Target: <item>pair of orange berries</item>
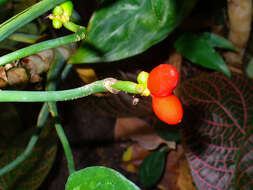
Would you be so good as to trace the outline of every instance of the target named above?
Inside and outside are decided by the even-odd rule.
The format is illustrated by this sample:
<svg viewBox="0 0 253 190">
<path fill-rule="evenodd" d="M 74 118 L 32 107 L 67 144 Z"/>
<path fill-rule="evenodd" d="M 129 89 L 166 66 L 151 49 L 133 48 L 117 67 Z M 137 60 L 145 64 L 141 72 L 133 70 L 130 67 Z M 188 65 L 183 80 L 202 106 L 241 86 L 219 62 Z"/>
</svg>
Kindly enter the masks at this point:
<svg viewBox="0 0 253 190">
<path fill-rule="evenodd" d="M 172 93 L 178 84 L 179 74 L 175 67 L 171 65 L 167 64 L 161 64 L 153 69 L 150 73 L 148 78 L 147 85 L 148 88 L 152 96 L 152 105 L 154 112 L 159 119 L 168 124 L 173 125 L 180 123 L 182 119 L 183 115 L 183 109 L 181 103 L 178 98 L 174 95 Z"/>
</svg>

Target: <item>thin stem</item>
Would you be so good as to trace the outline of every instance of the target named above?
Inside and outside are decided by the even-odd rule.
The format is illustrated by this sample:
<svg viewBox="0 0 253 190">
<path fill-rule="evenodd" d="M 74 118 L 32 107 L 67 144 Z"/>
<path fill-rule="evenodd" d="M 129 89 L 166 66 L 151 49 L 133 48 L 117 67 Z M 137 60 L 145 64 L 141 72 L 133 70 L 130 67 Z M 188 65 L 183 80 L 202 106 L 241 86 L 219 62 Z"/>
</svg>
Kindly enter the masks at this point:
<svg viewBox="0 0 253 190">
<path fill-rule="evenodd" d="M 41 110 L 38 118 L 36 131 L 34 132 L 27 145 L 23 153 L 21 154 L 14 160 L 7 165 L 0 169 L 0 176 L 1 176 L 17 167 L 20 164 L 30 155 L 37 142 L 38 141 L 41 129 L 45 124 L 48 116 L 49 114 L 49 112 L 47 104 L 44 104 Z"/>
<path fill-rule="evenodd" d="M 118 81 L 118 82 L 112 85 L 111 86 L 111 87 L 116 89 L 122 91 L 129 93 L 136 94 L 140 94 L 140 93 L 137 89 L 137 84 L 133 82 L 129 81 Z"/>
<path fill-rule="evenodd" d="M 55 121 L 55 128 L 58 136 L 60 140 L 64 150 L 68 165 L 69 173 L 69 174 L 73 174 L 71 173 L 75 172 L 75 166 L 73 156 L 70 145 L 66 136 L 64 132 L 63 128 L 58 119 L 58 112 L 57 107 L 55 102 L 48 102 L 48 106 L 51 114 Z M 57 79 L 58 76 L 60 71 L 64 65 L 65 62 L 64 59 L 58 51 L 56 51 L 56 55 L 54 63 L 52 64 L 47 76 L 47 83 L 46 90 L 51 91 L 55 90 L 56 89 Z M 67 76 L 65 72 L 65 74 L 65 75 L 61 77 L 64 78 Z"/>
<path fill-rule="evenodd" d="M 25 160 L 31 153 L 37 142 L 38 142 L 41 129 L 45 124 L 49 114 L 48 104 L 44 103 L 40 111 L 37 121 L 36 131 L 34 132 L 27 145 L 23 153 L 21 154 L 14 160 L 7 165 L 0 169 L 0 176 L 2 176 L 15 168 Z M 63 56 L 59 55 L 58 51 L 55 60 L 55 66 L 58 65 L 57 67 L 49 72 L 48 73 L 48 80 L 51 80 L 56 77 L 61 68 L 64 64 L 64 61 Z M 70 70 L 72 66 L 73 65 L 67 65 L 64 69 L 61 78 L 62 80 L 66 79 L 67 75 Z M 74 162 L 73 162 L 69 164 L 71 169 L 70 170 L 72 173 L 74 166 Z M 51 85 L 52 89 L 54 85 Z"/>
<path fill-rule="evenodd" d="M 75 166 L 73 156 L 70 145 L 64 131 L 62 126 L 58 120 L 58 114 L 57 107 L 55 102 L 49 102 L 48 104 L 50 111 L 51 114 L 55 120 L 55 128 L 58 136 L 60 140 L 63 147 L 64 151 L 67 161 L 69 172 L 69 174 L 73 174 L 71 173 L 75 172 Z"/>
<path fill-rule="evenodd" d="M 31 44 L 35 43 L 41 36 L 37 35 L 30 34 L 20 33 L 15 33 L 11 35 L 7 38 L 10 40 L 13 40 L 14 41 L 26 43 Z"/>
<path fill-rule="evenodd" d="M 80 26 L 72 22 L 68 22 L 63 24 L 65 28 L 73 32 L 77 32 L 77 31 L 80 27 Z"/>
<path fill-rule="evenodd" d="M 0 25 L 0 41 L 1 41 L 11 34 L 17 30 L 21 27 L 30 22 L 34 19 L 40 16 L 49 10 L 53 8 L 57 5 L 62 3 L 66 1 L 67 0 L 44 0 L 30 7 L 18 14 L 14 16 Z"/>
<path fill-rule="evenodd" d="M 29 46 L 16 51 L 0 57 L 0 66 L 19 59 L 30 55 L 35 54 L 42 51 L 54 48 L 64 45 L 79 41 L 85 38 L 86 30 L 87 29 L 83 27 L 79 27 L 79 30 L 74 34 L 73 34 L 63 37 L 58 38 L 51 40 L 46 41 Z"/>
<path fill-rule="evenodd" d="M 45 124 L 47 119 L 49 115 L 49 111 L 47 103 L 44 103 L 42 107 L 38 116 L 36 130 L 31 137 L 23 153 L 21 154 L 14 160 L 7 165 L 0 169 L 0 176 L 1 176 L 17 167 L 20 164 L 30 155 L 37 142 L 38 142 L 41 129 Z M 62 62 L 64 63 L 64 61 L 63 56 L 58 56 L 58 52 L 57 55 L 55 58 L 55 62 L 57 62 L 58 63 L 54 65 L 60 64 L 58 65 L 63 65 Z M 55 73 L 59 71 L 59 67 L 58 66 L 58 70 L 55 72 L 49 72 L 48 75 L 49 77 L 47 78 L 51 79 L 57 75 Z M 67 74 L 69 71 L 69 69 L 64 69 L 65 73 L 63 77 L 62 75 L 62 80 L 64 80 L 66 78 Z M 56 70 L 55 68 L 54 71 Z"/>
<path fill-rule="evenodd" d="M 72 100 L 85 97 L 85 96 L 89 96 L 89 95 L 101 92 L 108 92 L 108 90 L 104 85 L 104 80 L 100 80 L 75 89 L 56 91 L 18 91 L 4 90 L 0 91 L 0 102 L 50 102 L 63 101 Z M 112 88 L 123 91 L 128 93 L 139 94 L 141 93 L 134 88 L 137 84 L 129 81 L 119 81 L 115 84 L 110 86 L 112 87 Z"/>
<path fill-rule="evenodd" d="M 99 81 L 97 81 L 93 83 L 77 88 L 68 90 L 56 91 L 12 91 L 4 90 L 0 91 L 0 102 L 38 102 L 57 101 L 62 101 L 71 100 L 84 97 L 95 93 L 102 92 L 107 92 L 107 91 L 103 86 L 103 80 Z"/>
</svg>

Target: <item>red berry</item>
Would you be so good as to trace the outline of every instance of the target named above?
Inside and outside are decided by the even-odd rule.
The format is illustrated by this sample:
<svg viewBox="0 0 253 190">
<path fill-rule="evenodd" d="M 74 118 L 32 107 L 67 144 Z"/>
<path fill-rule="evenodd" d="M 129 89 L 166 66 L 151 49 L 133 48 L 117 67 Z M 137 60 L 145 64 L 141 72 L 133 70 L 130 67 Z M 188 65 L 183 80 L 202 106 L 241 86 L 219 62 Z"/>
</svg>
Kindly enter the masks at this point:
<svg viewBox="0 0 253 190">
<path fill-rule="evenodd" d="M 152 99 L 152 103 L 153 109 L 158 118 L 164 122 L 168 124 L 173 125 L 180 123 L 182 119 L 183 115 L 183 109 L 181 103 L 178 98 L 174 95 L 168 95 L 170 96 L 163 97 L 159 97 L 153 96 Z"/>
<path fill-rule="evenodd" d="M 179 74 L 175 67 L 169 64 L 161 64 L 153 69 L 150 73 L 148 79 L 148 88 L 153 96 L 157 96 L 162 97 L 170 95 L 176 87 L 178 82 Z"/>
</svg>

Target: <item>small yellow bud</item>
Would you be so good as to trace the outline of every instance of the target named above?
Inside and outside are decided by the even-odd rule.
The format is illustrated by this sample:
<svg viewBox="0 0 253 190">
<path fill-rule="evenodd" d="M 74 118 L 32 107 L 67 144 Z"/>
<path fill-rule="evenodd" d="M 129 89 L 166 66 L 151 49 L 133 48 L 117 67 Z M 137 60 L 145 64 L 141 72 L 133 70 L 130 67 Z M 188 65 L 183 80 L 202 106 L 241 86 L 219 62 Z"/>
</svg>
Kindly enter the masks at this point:
<svg viewBox="0 0 253 190">
<path fill-rule="evenodd" d="M 148 88 L 145 88 L 145 89 L 142 93 L 141 95 L 144 96 L 149 96 L 151 94 Z"/>
<path fill-rule="evenodd" d="M 139 73 L 137 78 L 137 82 L 140 84 L 145 84 L 145 87 L 147 85 L 148 77 L 149 77 L 149 73 L 148 73 L 144 71 L 143 71 Z"/>
</svg>

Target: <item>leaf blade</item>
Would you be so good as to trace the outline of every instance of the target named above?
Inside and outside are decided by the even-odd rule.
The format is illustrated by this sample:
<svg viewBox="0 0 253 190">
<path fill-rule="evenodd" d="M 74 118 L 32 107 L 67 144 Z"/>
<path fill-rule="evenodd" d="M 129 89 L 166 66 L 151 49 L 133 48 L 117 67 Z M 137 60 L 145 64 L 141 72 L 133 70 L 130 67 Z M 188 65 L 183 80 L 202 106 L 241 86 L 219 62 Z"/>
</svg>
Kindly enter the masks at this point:
<svg viewBox="0 0 253 190">
<path fill-rule="evenodd" d="M 232 51 L 236 51 L 236 50 L 232 43 L 226 39 L 220 36 L 213 33 L 211 33 L 205 32 L 201 37 L 212 47 L 216 47 L 230 50 Z"/>
<path fill-rule="evenodd" d="M 94 167 L 89 167 L 78 171 L 70 175 L 66 184 L 66 190 L 72 190 L 76 189 L 81 190 L 94 190 L 98 189 L 103 190 L 110 190 L 140 190 L 137 186 L 130 181 L 118 172 L 115 170 L 108 168 L 100 166 L 92 166 Z"/>
<path fill-rule="evenodd" d="M 231 79 L 229 79 L 219 73 L 207 74 L 188 81 L 183 84 L 182 91 L 182 99 L 185 105 L 191 107 L 190 111 L 187 115 L 187 110 L 185 109 L 184 127 L 182 129 L 183 141 L 187 151 L 186 155 L 191 167 L 192 174 L 196 184 L 199 189 L 232 189 L 233 185 L 232 180 L 235 174 L 236 162 L 236 156 L 240 150 L 239 149 L 241 142 L 244 138 L 246 132 L 253 122 L 253 108 L 251 105 L 253 104 L 252 85 L 252 80 L 237 74 L 234 74 Z M 252 151 L 248 152 L 252 158 L 253 155 Z M 247 147 L 249 150 L 250 146 Z"/>
<path fill-rule="evenodd" d="M 193 34 L 188 34 L 186 33 L 182 35 L 175 41 L 174 46 L 179 53 L 180 53 L 192 62 L 207 68 L 223 72 L 225 74 L 230 77 L 231 73 L 229 69 L 224 61 L 215 51 L 207 42 L 200 37 L 197 36 Z"/>
<path fill-rule="evenodd" d="M 161 177 L 164 170 L 166 157 L 167 151 L 163 151 L 156 151 L 152 153 L 147 157 L 144 159 L 140 167 L 139 174 L 140 181 L 142 182 L 144 186 L 149 187 L 151 187 L 155 185 Z"/>
<path fill-rule="evenodd" d="M 107 0 L 102 2 L 106 3 L 106 5 L 100 7 L 93 15 L 89 23 L 87 34 L 87 37 L 83 44 L 71 58 L 68 63 L 89 63 L 114 61 L 133 56 L 138 54 L 146 50 L 151 46 L 163 40 L 182 20 L 185 15 L 189 13 L 189 12 L 195 4 L 196 0 L 191 1 L 183 0 L 176 1 L 174 0 L 163 0 L 165 1 L 157 0 L 123 0 L 113 1 Z"/>
</svg>

